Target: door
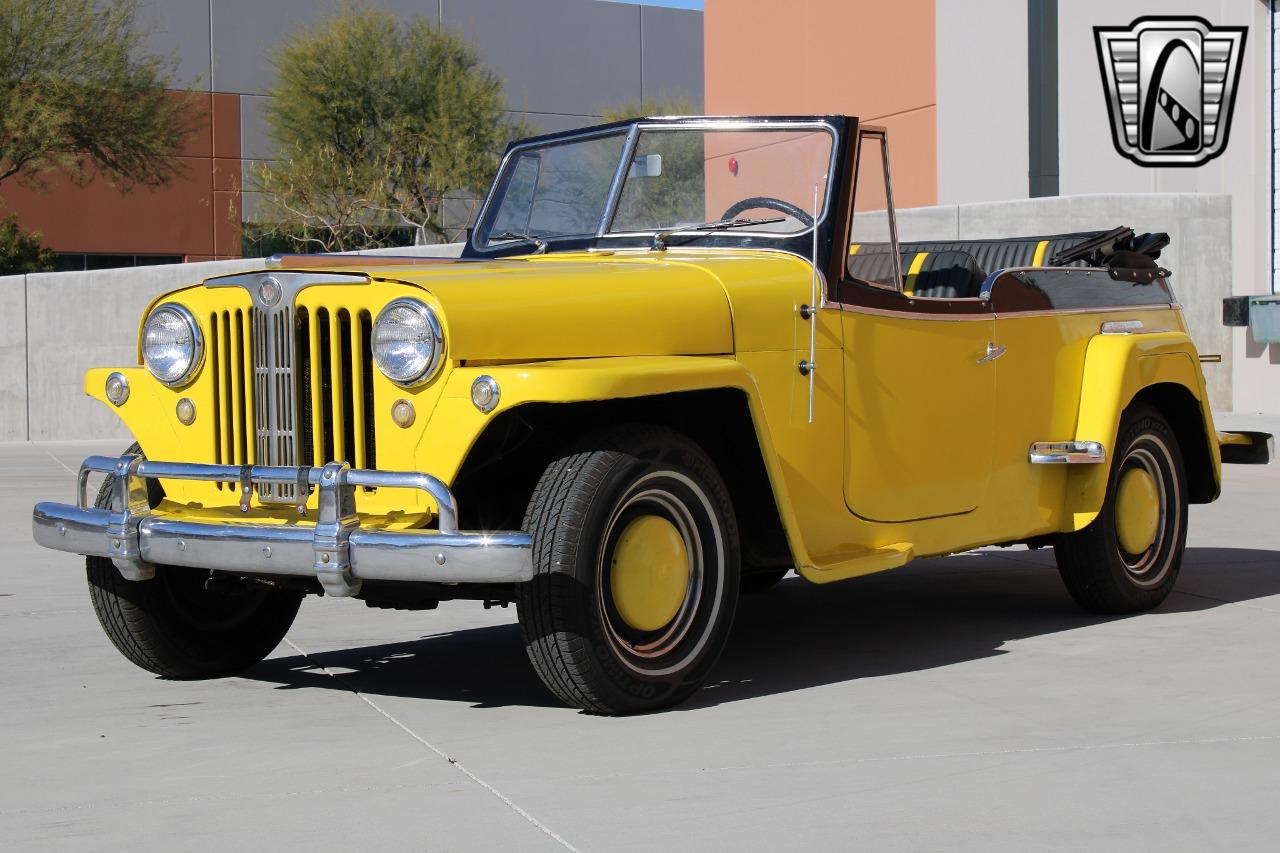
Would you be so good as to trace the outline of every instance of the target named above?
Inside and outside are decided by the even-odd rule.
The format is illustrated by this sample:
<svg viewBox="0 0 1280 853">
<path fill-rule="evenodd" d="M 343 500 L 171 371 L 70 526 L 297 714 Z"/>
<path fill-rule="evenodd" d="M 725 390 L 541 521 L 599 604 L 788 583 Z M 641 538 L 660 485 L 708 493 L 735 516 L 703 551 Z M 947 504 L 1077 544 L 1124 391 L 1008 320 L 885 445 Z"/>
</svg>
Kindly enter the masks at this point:
<svg viewBox="0 0 1280 853">
<path fill-rule="evenodd" d="M 897 522 L 969 513 L 984 503 L 990 471 L 995 394 L 995 364 L 1000 354 L 993 341 L 993 317 L 980 299 L 934 299 L 905 294 L 894 213 L 885 132 L 866 128 L 860 137 L 849 265 L 835 293 L 841 310 L 845 403 L 845 497 L 849 510 L 866 520 Z M 913 275 L 919 271 L 907 258 Z"/>
</svg>

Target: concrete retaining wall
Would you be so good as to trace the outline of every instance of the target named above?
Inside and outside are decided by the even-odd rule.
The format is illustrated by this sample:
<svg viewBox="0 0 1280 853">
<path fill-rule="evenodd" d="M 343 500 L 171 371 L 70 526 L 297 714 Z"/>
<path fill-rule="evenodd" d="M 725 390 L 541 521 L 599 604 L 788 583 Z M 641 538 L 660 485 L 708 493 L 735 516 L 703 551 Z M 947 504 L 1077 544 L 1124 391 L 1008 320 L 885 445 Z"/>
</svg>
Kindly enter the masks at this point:
<svg viewBox="0 0 1280 853">
<path fill-rule="evenodd" d="M 26 439 L 27 435 L 27 415 L 28 403 L 26 369 L 27 357 L 25 276 L 0 276 L 0 440 Z"/>
<path fill-rule="evenodd" d="M 126 437 L 128 433 L 110 411 L 81 393 L 82 377 L 88 367 L 134 363 L 139 320 L 147 304 L 159 294 L 208 277 L 262 267 L 261 259 L 240 260 L 74 273 L 52 273 L 0 278 L 0 440 L 53 440 Z M 1138 231 L 1168 231 L 1174 240 L 1160 261 L 1173 271 L 1173 287 L 1184 307 L 1194 340 L 1202 353 L 1221 353 L 1223 363 L 1204 365 L 1214 409 L 1233 409 L 1231 331 L 1221 325 L 1221 300 L 1232 293 L 1230 196 L 1201 194 L 1134 194 L 1073 196 L 907 209 L 898 214 L 902 239 L 961 239 L 1031 235 L 1129 225 Z M 458 255 L 459 245 L 376 250 L 367 254 Z"/>
</svg>

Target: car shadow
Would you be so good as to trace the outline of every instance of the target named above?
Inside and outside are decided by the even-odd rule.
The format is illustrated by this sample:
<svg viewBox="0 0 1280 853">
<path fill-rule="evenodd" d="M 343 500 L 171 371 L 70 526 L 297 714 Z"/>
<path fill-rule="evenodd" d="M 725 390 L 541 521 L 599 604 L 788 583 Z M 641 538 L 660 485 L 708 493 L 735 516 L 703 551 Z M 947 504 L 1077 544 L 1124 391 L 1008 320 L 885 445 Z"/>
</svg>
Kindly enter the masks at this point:
<svg viewBox="0 0 1280 853">
<path fill-rule="evenodd" d="M 704 687 L 678 710 L 693 711 L 725 703 L 859 679 L 920 671 L 1011 653 L 1009 641 L 1080 629 L 1126 617 L 1097 616 L 1078 609 L 1061 584 L 1050 551 L 991 551 L 918 561 L 898 570 L 820 588 L 790 575 L 767 594 L 742 596 L 729 645 Z M 517 624 L 504 624 L 437 634 L 410 641 L 269 659 L 243 674 L 246 678 L 278 684 L 282 689 L 343 689 L 384 696 L 465 702 L 477 707 L 552 706 L 559 704 L 544 690 L 525 656 Z M 1280 551 L 1221 548 L 1188 548 L 1177 588 L 1157 612 L 1187 612 L 1280 594 Z"/>
</svg>

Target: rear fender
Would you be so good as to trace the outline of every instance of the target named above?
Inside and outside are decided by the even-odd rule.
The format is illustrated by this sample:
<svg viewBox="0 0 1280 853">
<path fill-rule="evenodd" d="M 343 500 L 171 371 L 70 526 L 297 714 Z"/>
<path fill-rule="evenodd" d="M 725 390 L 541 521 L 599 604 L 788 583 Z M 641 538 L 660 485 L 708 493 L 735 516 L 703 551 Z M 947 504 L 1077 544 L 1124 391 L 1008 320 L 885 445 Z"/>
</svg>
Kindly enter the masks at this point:
<svg viewBox="0 0 1280 853">
<path fill-rule="evenodd" d="M 1197 422 L 1192 425 L 1193 433 L 1185 438 L 1203 439 L 1208 450 L 1198 462 L 1211 468 L 1195 475 L 1211 478 L 1211 495 L 1216 497 L 1221 465 L 1218 442 L 1194 345 L 1184 332 L 1170 332 L 1134 335 L 1096 335 L 1087 347 L 1075 440 L 1102 442 L 1109 456 L 1106 464 L 1072 465 L 1067 480 L 1065 522 L 1069 531 L 1081 530 L 1096 518 L 1104 502 L 1121 419 L 1126 409 L 1149 389 L 1184 389 L 1197 404 L 1199 411 Z M 1184 458 L 1191 457 L 1184 449 Z"/>
</svg>

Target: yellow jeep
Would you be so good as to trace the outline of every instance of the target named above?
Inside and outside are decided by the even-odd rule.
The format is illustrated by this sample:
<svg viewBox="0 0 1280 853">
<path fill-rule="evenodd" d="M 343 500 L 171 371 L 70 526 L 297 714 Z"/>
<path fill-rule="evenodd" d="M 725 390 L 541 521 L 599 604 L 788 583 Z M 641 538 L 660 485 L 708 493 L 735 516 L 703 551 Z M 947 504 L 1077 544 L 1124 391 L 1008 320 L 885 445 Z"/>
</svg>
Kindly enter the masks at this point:
<svg viewBox="0 0 1280 853">
<path fill-rule="evenodd" d="M 530 659 L 549 690 L 569 705 L 614 714 L 672 705 L 696 691 L 726 643 L 740 591 L 763 591 L 790 570 L 820 585 L 988 544 L 1052 545 L 1070 595 L 1094 612 L 1130 612 L 1159 605 L 1177 579 L 1190 504 L 1217 498 L 1221 461 L 1268 461 L 1269 435 L 1215 432 L 1198 356 L 1158 258 L 1167 236 L 1115 230 L 1003 240 L 899 243 L 884 131 L 840 115 L 793 118 L 669 118 L 636 120 L 521 141 L 510 146 L 459 259 L 280 256 L 266 270 L 209 279 L 161 297 L 142 318 L 136 366 L 90 370 L 84 388 L 118 413 L 138 442 L 121 457 L 84 460 L 76 504 L 38 503 L 33 531 L 41 545 L 87 556 L 91 600 L 110 639 L 132 662 L 161 675 L 185 678 L 221 675 L 256 664 L 282 640 L 305 594 L 357 597 L 374 607 L 429 610 L 448 598 L 515 603 Z M 87 491 L 93 473 L 108 475 L 95 501 Z"/>
</svg>

